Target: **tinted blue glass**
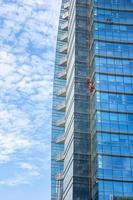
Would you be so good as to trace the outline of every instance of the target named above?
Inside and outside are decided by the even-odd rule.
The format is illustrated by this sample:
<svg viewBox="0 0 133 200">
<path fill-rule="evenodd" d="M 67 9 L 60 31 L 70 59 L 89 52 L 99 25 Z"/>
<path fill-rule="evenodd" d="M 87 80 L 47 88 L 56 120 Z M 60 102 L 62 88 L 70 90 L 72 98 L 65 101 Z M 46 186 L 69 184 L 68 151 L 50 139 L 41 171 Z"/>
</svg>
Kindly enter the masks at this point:
<svg viewBox="0 0 133 200">
<path fill-rule="evenodd" d="M 92 81 L 95 87 L 96 93 L 90 94 L 91 108 L 92 113 L 91 116 L 91 131 L 94 135 L 93 140 L 94 148 L 93 148 L 95 164 L 94 176 L 93 181 L 95 184 L 93 197 L 94 199 L 109 200 L 111 196 L 133 196 L 133 152 L 133 43 L 133 0 L 94 0 L 94 7 L 92 15 L 92 22 L 91 41 L 92 39 L 91 52 L 92 60 L 90 72 L 92 76 Z M 95 178 L 95 173 L 96 171 L 97 181 Z"/>
<path fill-rule="evenodd" d="M 109 23 L 109 22 L 113 23 L 111 22 L 116 23 L 121 23 L 119 24 L 123 23 L 128 24 L 133 23 L 133 12 L 126 11 L 114 10 L 110 10 L 95 8 L 94 11 L 94 20 L 100 21 L 104 21 Z"/>
<path fill-rule="evenodd" d="M 65 113 L 57 109 L 58 106 L 62 104 L 65 100 L 65 98 L 66 97 L 57 95 L 60 90 L 65 86 L 66 82 L 66 80 L 59 78 L 58 77 L 60 73 L 64 70 L 64 66 L 59 65 L 60 61 L 64 56 L 65 55 L 60 52 L 60 48 L 66 43 L 62 41 L 60 41 L 60 36 L 66 31 L 64 31 L 59 28 L 58 33 L 57 43 L 56 54 L 55 66 L 54 79 L 53 98 L 53 102 L 52 121 L 52 132 L 51 151 L 51 200 L 53 200 L 57 199 L 57 195 L 59 182 L 58 182 L 57 178 L 56 178 L 59 173 L 63 172 L 64 164 L 63 165 L 63 160 L 57 160 L 57 156 L 64 150 L 64 144 L 60 144 L 56 142 L 59 137 L 64 135 L 64 127 L 61 127 L 57 125 L 58 120 L 62 119 L 65 115 Z M 64 22 L 64 20 L 60 18 L 59 24 L 65 23 Z M 63 11 L 63 5 L 62 3 L 61 12 L 62 13 Z"/>
<path fill-rule="evenodd" d="M 133 1 L 131 0 L 99 0 L 101 1 L 97 0 L 94 0 L 95 5 L 100 6 L 107 8 L 125 9 L 125 8 L 128 9 L 133 9 Z"/>
<path fill-rule="evenodd" d="M 112 40 L 118 42 L 118 41 L 123 42 L 121 41 L 126 42 L 132 42 L 133 40 L 133 26 L 129 25 L 119 25 L 115 24 L 101 23 L 95 23 L 94 25 L 95 37 L 99 39 L 110 40 Z"/>
</svg>

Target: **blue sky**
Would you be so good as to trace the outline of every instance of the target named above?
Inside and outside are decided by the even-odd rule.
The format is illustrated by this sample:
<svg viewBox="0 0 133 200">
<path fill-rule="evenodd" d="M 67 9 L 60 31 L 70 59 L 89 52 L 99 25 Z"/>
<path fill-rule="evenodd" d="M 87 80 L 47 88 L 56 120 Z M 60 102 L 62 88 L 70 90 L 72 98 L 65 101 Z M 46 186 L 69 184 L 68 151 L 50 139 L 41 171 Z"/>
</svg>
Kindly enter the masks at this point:
<svg viewBox="0 0 133 200">
<path fill-rule="evenodd" d="M 0 0 L 0 199 L 5 200 L 50 200 L 50 145 L 51 115 L 52 85 L 54 65 L 54 57 L 57 28 L 60 3 L 60 0 Z"/>
</svg>

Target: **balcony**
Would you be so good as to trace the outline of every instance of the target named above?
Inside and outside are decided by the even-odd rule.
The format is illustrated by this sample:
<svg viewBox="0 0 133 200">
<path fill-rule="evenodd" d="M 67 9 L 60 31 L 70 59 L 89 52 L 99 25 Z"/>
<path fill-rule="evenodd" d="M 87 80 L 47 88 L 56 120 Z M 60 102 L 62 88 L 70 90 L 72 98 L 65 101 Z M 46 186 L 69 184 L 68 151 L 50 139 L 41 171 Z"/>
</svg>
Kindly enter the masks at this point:
<svg viewBox="0 0 133 200">
<path fill-rule="evenodd" d="M 65 102 L 61 103 L 55 108 L 59 111 L 65 112 L 66 108 L 66 106 Z"/>
<path fill-rule="evenodd" d="M 58 174 L 57 173 L 56 180 L 59 181 L 63 180 L 64 176 L 63 172 L 62 172 Z"/>
<path fill-rule="evenodd" d="M 64 87 L 60 89 L 57 94 L 59 96 L 64 96 L 65 98 L 66 94 L 66 87 Z"/>
<path fill-rule="evenodd" d="M 64 144 L 65 140 L 65 135 L 63 135 L 65 134 L 61 135 L 56 139 L 56 143 L 59 144 Z"/>
<path fill-rule="evenodd" d="M 67 53 L 67 44 L 65 44 L 61 46 L 59 50 L 60 53 Z"/>
<path fill-rule="evenodd" d="M 63 65 L 63 66 L 67 64 L 67 56 L 65 56 L 60 60 L 59 65 Z"/>
<path fill-rule="evenodd" d="M 63 79 L 66 80 L 66 74 L 67 76 L 66 69 L 65 69 L 59 73 L 58 76 L 59 79 Z"/>
<path fill-rule="evenodd" d="M 64 9 L 65 9 L 69 8 L 70 4 L 69 0 L 68 2 L 64 3 Z"/>
<path fill-rule="evenodd" d="M 64 154 L 65 153 L 61 152 L 57 154 L 59 155 L 56 156 L 56 161 L 63 161 L 64 159 Z"/>
<path fill-rule="evenodd" d="M 67 32 L 63 33 L 60 37 L 60 40 L 63 41 L 65 41 L 66 42 L 68 37 L 68 33 Z"/>
<path fill-rule="evenodd" d="M 63 24 L 61 24 L 60 28 L 63 30 L 68 30 L 68 21 L 64 22 Z"/>
<path fill-rule="evenodd" d="M 63 19 L 68 19 L 69 14 L 67 10 L 65 13 L 64 11 L 64 14 L 62 16 Z"/>
<path fill-rule="evenodd" d="M 63 118 L 61 119 L 56 122 L 56 126 L 61 127 L 65 127 L 65 118 Z"/>
</svg>

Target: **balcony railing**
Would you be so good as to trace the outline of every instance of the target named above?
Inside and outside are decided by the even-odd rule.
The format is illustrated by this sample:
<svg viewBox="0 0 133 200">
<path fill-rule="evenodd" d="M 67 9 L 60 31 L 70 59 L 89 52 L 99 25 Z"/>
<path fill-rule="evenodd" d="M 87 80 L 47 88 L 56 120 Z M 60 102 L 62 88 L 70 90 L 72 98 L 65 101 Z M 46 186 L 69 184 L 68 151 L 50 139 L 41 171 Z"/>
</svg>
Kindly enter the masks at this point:
<svg viewBox="0 0 133 200">
<path fill-rule="evenodd" d="M 64 45 L 60 47 L 59 52 L 62 53 L 66 53 L 67 51 L 67 44 L 64 44 Z"/>
<path fill-rule="evenodd" d="M 57 154 L 59 155 L 56 156 L 56 161 L 63 161 L 64 159 L 64 154 L 65 153 L 61 152 Z"/>
<path fill-rule="evenodd" d="M 57 106 L 56 107 L 57 110 L 60 111 L 65 112 L 66 107 L 66 103 L 64 102 L 62 103 L 61 103 Z"/>
<path fill-rule="evenodd" d="M 68 15 L 69 15 L 68 11 L 67 11 L 63 13 L 62 18 L 64 19 L 68 19 Z"/>
<path fill-rule="evenodd" d="M 58 181 L 63 180 L 64 176 L 63 172 L 62 172 L 58 174 L 57 173 L 56 180 Z"/>
<path fill-rule="evenodd" d="M 69 8 L 70 4 L 69 0 L 68 2 L 64 3 L 64 9 L 65 9 Z"/>
<path fill-rule="evenodd" d="M 66 69 L 65 69 L 58 74 L 58 78 L 62 79 L 66 79 L 66 74 L 67 76 Z"/>
<path fill-rule="evenodd" d="M 66 32 L 62 34 L 61 33 L 60 40 L 63 41 L 67 41 L 68 35 L 68 33 Z"/>
<path fill-rule="evenodd" d="M 66 96 L 66 87 L 64 87 L 60 89 L 57 94 L 59 96 Z"/>
<path fill-rule="evenodd" d="M 68 30 L 68 21 L 66 21 L 62 24 L 61 24 L 60 28 L 63 30 Z"/>
<path fill-rule="evenodd" d="M 64 144 L 65 140 L 65 135 L 63 135 L 65 134 L 61 135 L 56 139 L 56 143 L 59 144 Z"/>
<path fill-rule="evenodd" d="M 63 127 L 65 127 L 65 118 L 63 118 L 61 119 L 56 122 L 56 126 Z"/>
<path fill-rule="evenodd" d="M 63 66 L 67 64 L 67 57 L 65 56 L 60 60 L 59 65 L 63 65 Z"/>
</svg>

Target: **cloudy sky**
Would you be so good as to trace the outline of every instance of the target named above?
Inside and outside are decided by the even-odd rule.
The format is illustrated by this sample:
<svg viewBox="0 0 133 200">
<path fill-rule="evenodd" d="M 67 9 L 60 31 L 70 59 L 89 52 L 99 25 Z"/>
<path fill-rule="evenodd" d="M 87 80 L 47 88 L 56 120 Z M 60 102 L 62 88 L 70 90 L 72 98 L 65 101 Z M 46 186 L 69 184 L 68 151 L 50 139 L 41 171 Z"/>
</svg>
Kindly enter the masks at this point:
<svg viewBox="0 0 133 200">
<path fill-rule="evenodd" d="M 59 12 L 60 0 L 0 0 L 0 199 L 5 200 L 50 200 L 50 142 L 51 108 L 52 86 L 54 63 L 54 56 L 56 36 Z"/>
</svg>

